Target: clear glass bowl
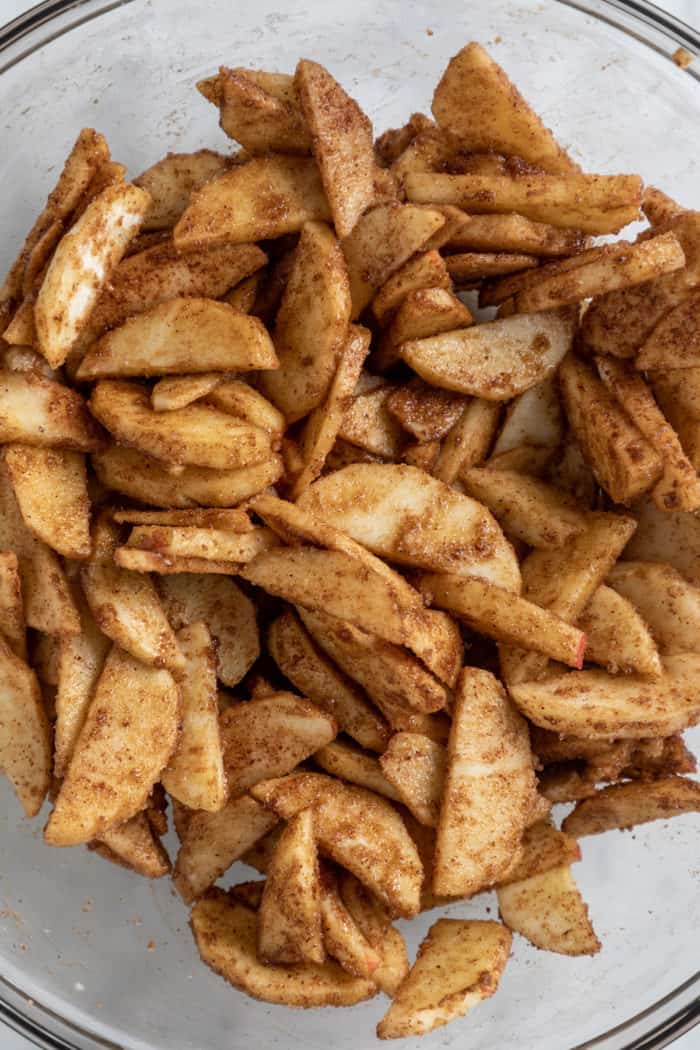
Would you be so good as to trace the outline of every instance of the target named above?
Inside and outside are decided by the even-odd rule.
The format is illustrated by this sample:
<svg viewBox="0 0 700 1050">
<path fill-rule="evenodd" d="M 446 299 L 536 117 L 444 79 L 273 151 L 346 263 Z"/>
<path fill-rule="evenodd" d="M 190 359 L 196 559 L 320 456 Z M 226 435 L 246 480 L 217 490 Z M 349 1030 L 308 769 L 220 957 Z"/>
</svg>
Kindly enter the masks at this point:
<svg viewBox="0 0 700 1050">
<path fill-rule="evenodd" d="M 417 0 L 310 0 L 294 5 L 275 0 L 245 4 L 222 0 L 55 0 L 39 6 L 0 32 L 0 100 L 3 116 L 0 223 L 0 270 L 4 271 L 43 200 L 79 127 L 92 125 L 106 134 L 114 155 L 135 174 L 168 151 L 229 144 L 217 127 L 215 113 L 194 90 L 193 83 L 223 62 L 291 71 L 300 55 L 325 62 L 367 109 L 379 130 L 400 124 L 413 110 L 428 108 L 432 89 L 449 56 L 471 38 L 487 45 L 586 170 L 640 172 L 690 206 L 700 206 L 697 153 L 700 101 L 696 70 L 681 71 L 669 59 L 678 45 L 700 52 L 699 35 L 641 0 L 504 0 L 421 2 Z M 27 824 L 4 781 L 0 786 L 0 1016 L 42 1047 L 88 1050 L 103 1046 L 147 1050 L 239 1050 L 243 1047 L 365 1050 L 377 1046 L 373 1030 L 387 1003 L 381 998 L 351 1010 L 298 1012 L 254 1002 L 233 990 L 200 964 L 187 924 L 187 912 L 165 879 L 154 884 L 110 865 L 83 849 L 52 850 L 41 843 L 41 821 Z M 523 1050 L 652 1050 L 666 1045 L 700 1019 L 698 956 L 700 909 L 697 817 L 684 818 L 583 841 L 584 859 L 575 870 L 604 947 L 596 958 L 574 960 L 534 951 L 519 937 L 498 994 L 469 1016 L 421 1040 L 424 1050 L 468 1044 L 486 1050 L 517 1046 Z M 493 897 L 449 908 L 452 915 L 494 915 Z M 412 952 L 435 916 L 430 914 L 403 926 Z M 231 878 L 251 877 L 239 865 Z M 689 737 L 700 750 L 700 733 Z"/>
</svg>

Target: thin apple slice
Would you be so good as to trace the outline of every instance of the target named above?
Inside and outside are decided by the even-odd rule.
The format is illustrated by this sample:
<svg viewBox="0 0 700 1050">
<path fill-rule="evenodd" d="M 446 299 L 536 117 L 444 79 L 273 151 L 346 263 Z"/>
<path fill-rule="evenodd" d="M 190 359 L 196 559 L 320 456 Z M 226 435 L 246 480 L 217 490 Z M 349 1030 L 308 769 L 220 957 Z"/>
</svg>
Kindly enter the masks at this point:
<svg viewBox="0 0 700 1050">
<path fill-rule="evenodd" d="M 687 778 L 671 775 L 654 780 L 632 781 L 606 786 L 589 798 L 579 802 L 573 812 L 566 817 L 562 826 L 563 831 L 577 838 L 614 829 L 625 829 L 656 820 L 666 820 L 679 814 L 700 812 L 700 784 Z"/>
<path fill-rule="evenodd" d="M 375 206 L 358 221 L 350 235 L 344 238 L 342 245 L 349 275 L 352 305 L 352 318 L 356 319 L 371 300 L 377 290 L 416 252 L 420 250 L 433 235 L 445 225 L 445 217 L 438 209 L 394 202 Z"/>
<path fill-rule="evenodd" d="M 180 700 L 176 684 L 168 671 L 147 666 L 114 646 L 107 659 L 44 834 L 47 844 L 65 847 L 99 838 L 102 832 L 125 822 L 143 809 L 153 785 L 157 782 L 176 746 L 179 732 Z"/>
<path fill-rule="evenodd" d="M 263 461 L 243 467 L 226 470 L 218 470 L 195 466 L 185 467 L 175 476 L 162 463 L 134 449 L 113 445 L 107 450 L 92 457 L 92 465 L 100 481 L 108 488 L 144 503 L 169 508 L 191 508 L 201 504 L 207 507 L 231 507 L 248 499 L 279 481 L 284 470 L 280 456 L 272 455 Z"/>
<path fill-rule="evenodd" d="M 312 151 L 318 165 L 338 236 L 342 238 L 350 234 L 361 216 L 371 204 L 376 203 L 375 176 L 375 163 L 371 122 L 358 105 L 322 65 L 302 58 L 296 67 L 295 86 L 298 92 L 302 112 L 310 133 Z"/>
<path fill-rule="evenodd" d="M 361 788 L 347 786 L 323 774 L 297 773 L 286 777 L 257 784 L 251 793 L 283 819 L 289 819 L 301 810 L 313 805 L 315 834 L 320 850 L 353 873 L 397 914 L 407 917 L 417 914 L 423 871 L 417 851 L 399 815 L 389 802 Z"/>
<path fill-rule="evenodd" d="M 447 756 L 445 747 L 420 733 L 398 732 L 392 736 L 386 749 L 379 760 L 384 776 L 394 786 L 401 800 L 419 823 L 432 827 L 438 827 L 440 807 L 444 791 Z"/>
<path fill-rule="evenodd" d="M 324 963 L 325 957 L 322 922 L 321 888 L 312 809 L 307 809 L 296 814 L 287 824 L 278 842 L 269 866 L 258 913 L 257 928 L 258 957 L 264 963 L 287 964 Z"/>
<path fill-rule="evenodd" d="M 611 673 L 637 673 L 659 678 L 663 670 L 656 644 L 645 621 L 636 610 L 633 604 L 614 589 L 603 584 L 595 592 L 578 621 L 578 627 L 587 635 L 585 659 L 601 665 Z"/>
<path fill-rule="evenodd" d="M 262 695 L 244 703 L 233 704 L 221 716 L 221 731 L 228 788 L 231 797 L 240 796 L 257 783 L 289 773 L 300 763 L 330 742 L 337 735 L 337 725 L 333 718 L 309 701 L 291 693 L 275 691 L 268 695 Z"/>
<path fill-rule="evenodd" d="M 148 211 L 152 199 L 146 191 L 127 183 L 118 183 L 107 188 L 91 202 L 77 221 L 59 243 L 50 262 L 37 296 L 34 312 L 39 348 L 53 368 L 62 365 L 89 319 L 102 289 L 106 286 L 113 272 Z"/>
<path fill-rule="evenodd" d="M 163 414 L 152 408 L 147 390 L 137 383 L 105 379 L 98 382 L 91 393 L 90 406 L 93 415 L 101 421 L 119 443 L 125 444 L 172 466 L 198 466 L 223 470 L 248 466 L 268 460 L 272 452 L 269 434 L 260 428 L 252 426 L 206 404 L 197 403 Z"/>
<path fill-rule="evenodd" d="M 231 138 L 239 142 L 246 152 L 254 155 L 272 152 L 304 154 L 310 151 L 309 134 L 301 112 L 293 77 L 283 74 L 239 68 L 230 69 L 221 65 L 218 74 L 198 82 L 197 87 L 201 94 L 220 110 L 220 127 Z"/>
<path fill-rule="evenodd" d="M 359 683 L 382 713 L 394 731 L 409 731 L 422 733 L 443 743 L 447 738 L 449 722 L 443 715 L 427 713 L 431 710 L 438 711 L 448 703 L 448 695 L 444 687 L 407 650 L 377 638 L 351 623 L 319 612 L 297 609 L 302 621 L 322 650 L 350 677 Z"/>
<path fill-rule="evenodd" d="M 156 305 L 129 319 L 119 327 L 107 333 L 90 348 L 78 368 L 76 379 L 86 381 L 106 377 L 157 376 L 276 369 L 278 362 L 272 342 L 262 322 L 257 318 L 244 314 L 225 303 L 205 298 L 181 297 Z"/>
<path fill-rule="evenodd" d="M 372 979 L 383 992 L 393 997 L 409 969 L 405 942 L 399 930 L 391 925 L 391 915 L 386 906 L 353 875 L 349 872 L 343 872 L 340 878 L 340 891 L 342 902 L 354 923 L 369 944 L 380 955 L 380 963 L 372 972 Z"/>
<path fill-rule="evenodd" d="M 360 377 L 362 366 L 368 354 L 371 336 L 367 329 L 355 324 L 348 327 L 345 343 L 337 359 L 336 369 L 325 398 L 307 418 L 300 440 L 300 463 L 291 487 L 291 496 L 296 500 L 320 474 L 340 432 L 348 405 Z"/>
<path fill-rule="evenodd" d="M 438 827 L 433 878 L 433 893 L 440 895 L 469 896 L 491 885 L 504 875 L 516 856 L 535 799 L 536 785 L 533 760 L 526 724 L 511 705 L 500 683 L 488 672 L 465 667 L 457 687 L 448 748 L 448 762 Z"/>
<path fill-rule="evenodd" d="M 210 576 L 184 574 L 173 577 L 161 577 L 158 581 L 158 590 L 167 616 L 175 630 L 200 621 L 206 623 L 216 643 L 216 664 L 218 677 L 226 686 L 234 687 L 244 676 L 260 654 L 259 636 L 254 605 L 233 580 Z"/>
<path fill-rule="evenodd" d="M 193 247 L 243 243 L 275 238 L 299 231 L 307 221 L 328 221 L 331 217 L 318 167 L 313 159 L 279 154 L 272 154 L 252 159 L 211 180 L 192 194 L 188 206 L 173 231 L 174 244 L 179 251 Z"/>
<path fill-rule="evenodd" d="M 696 724 L 700 719 L 700 656 L 694 653 L 673 653 L 663 657 L 663 674 L 655 680 L 636 674 L 623 677 L 612 676 L 601 670 L 572 671 L 567 674 L 509 686 L 510 695 L 520 710 L 535 724 L 558 733 L 599 739 L 619 737 L 628 738 L 670 735 Z"/>
<path fill-rule="evenodd" d="M 602 948 L 590 922 L 587 908 L 576 885 L 569 866 L 565 864 L 543 873 L 498 888 L 497 892 L 500 915 L 506 926 L 524 936 L 536 947 L 561 954 L 575 956 L 596 954 Z"/>
<path fill-rule="evenodd" d="M 54 729 L 54 775 L 60 779 L 64 777 L 88 711 L 110 647 L 110 640 L 99 630 L 80 588 L 75 588 L 74 595 L 80 618 L 80 634 L 60 636 L 58 647 L 58 668 L 56 701 L 56 719 Z"/>
<path fill-rule="evenodd" d="M 362 747 L 382 752 L 389 739 L 389 727 L 368 701 L 362 690 L 330 661 L 315 643 L 292 610 L 287 609 L 272 623 L 268 631 L 267 648 L 283 674 L 301 693 L 336 719 L 339 729 L 355 739 Z"/>
<path fill-rule="evenodd" d="M 478 578 L 448 573 L 421 573 L 417 581 L 420 591 L 429 602 L 452 613 L 478 633 L 508 645 L 516 645 L 525 650 L 537 652 L 578 669 L 582 668 L 586 647 L 586 636 L 582 630 L 567 623 L 534 603 Z"/>
<path fill-rule="evenodd" d="M 224 806 L 228 794 L 224 768 L 216 686 L 215 651 L 211 636 L 205 624 L 198 623 L 182 629 L 176 637 L 185 661 L 184 672 L 180 680 L 182 707 L 181 732 L 176 749 L 161 777 L 161 782 L 170 795 L 193 810 L 217 811 Z"/>
<path fill-rule="evenodd" d="M 377 1035 L 381 1039 L 415 1036 L 427 1033 L 466 1013 L 480 1002 L 494 994 L 510 953 L 511 935 L 504 925 L 494 921 L 439 919 L 431 928 L 420 946 L 415 963 L 399 987 L 388 1011 L 377 1026 Z"/>
<path fill-rule="evenodd" d="M 100 838 L 89 845 L 90 849 L 101 856 L 130 870 L 149 878 L 158 878 L 170 873 L 170 863 L 166 852 L 151 828 L 144 811 L 121 825 L 103 832 Z"/>
<path fill-rule="evenodd" d="M 38 373 L 9 371 L 2 369 L 0 373 L 0 439 L 1 443 L 18 442 L 31 445 L 55 447 L 83 451 L 96 451 L 104 445 L 102 433 L 88 411 L 87 406 L 80 394 L 59 382 L 48 379 Z"/>
<path fill-rule="evenodd" d="M 342 780 L 365 788 L 394 801 L 401 801 L 401 797 L 393 785 L 385 776 L 379 759 L 341 741 L 333 741 L 317 751 L 313 756 L 314 762 L 326 772 Z"/>
<path fill-rule="evenodd" d="M 91 316 L 84 346 L 101 335 L 108 329 L 120 326 L 129 318 L 164 302 L 184 296 L 218 299 L 242 280 L 259 270 L 267 261 L 267 256 L 254 244 L 226 244 L 219 247 L 198 246 L 182 253 L 169 240 L 133 254 L 123 260 L 115 270 L 109 285 L 103 292 Z M 73 363 L 76 368 L 84 349 L 81 341 L 81 349 Z"/>
<path fill-rule="evenodd" d="M 299 500 L 299 506 L 322 521 L 344 532 L 382 558 L 429 570 L 479 576 L 516 593 L 520 590 L 519 571 L 514 553 L 491 514 L 480 504 L 417 468 L 398 464 L 354 464 L 318 480 Z"/>
<path fill-rule="evenodd" d="M 688 582 L 673 566 L 659 562 L 631 561 L 620 561 L 612 569 L 608 576 L 609 585 L 631 603 L 650 630 L 657 643 L 666 652 L 691 652 L 700 650 L 700 588 Z"/>
<path fill-rule="evenodd" d="M 283 413 L 289 422 L 300 419 L 321 402 L 331 382 L 347 331 L 351 308 L 349 284 L 343 255 L 331 230 L 324 223 L 312 222 L 303 227 L 276 321 L 273 338 L 280 358 L 280 368 L 261 377 L 261 389 Z"/>
<path fill-rule="evenodd" d="M 201 149 L 190 153 L 170 153 L 147 169 L 134 180 L 134 184 L 150 193 L 151 202 L 142 224 L 142 230 L 159 230 L 172 228 L 187 206 L 191 192 L 223 172 L 229 163 L 228 158 L 209 149 Z"/>
<path fill-rule="evenodd" d="M 20 510 L 28 528 L 40 539 L 59 554 L 72 559 L 86 559 L 90 554 L 90 505 L 84 455 L 78 452 L 15 444 L 4 447 L 4 459 Z"/>
<path fill-rule="evenodd" d="M 434 93 L 432 111 L 439 125 L 457 138 L 464 149 L 476 153 L 489 152 L 513 154 L 547 171 L 558 173 L 573 173 L 577 167 L 510 80 L 505 72 L 479 43 L 471 42 L 451 59 Z"/>
<path fill-rule="evenodd" d="M 192 911 L 190 923 L 203 962 L 236 987 L 255 999 L 297 1007 L 346 1006 L 374 997 L 377 989 L 373 982 L 350 975 L 334 962 L 328 959 L 322 965 L 310 963 L 303 967 L 268 966 L 257 959 L 256 913 L 240 901 L 220 890 L 214 890 L 197 903 Z"/>
<path fill-rule="evenodd" d="M 540 820 L 525 830 L 522 841 L 522 853 L 517 861 L 500 881 L 499 886 L 521 881 L 527 878 L 544 873 L 562 865 L 569 865 L 581 859 L 581 851 L 574 837 L 557 829 L 547 820 Z"/>
<path fill-rule="evenodd" d="M 120 567 L 107 558 L 96 558 L 81 569 L 81 582 L 86 599 L 96 623 L 102 632 L 135 658 L 157 667 L 166 667 L 179 674 L 184 668 L 184 659 L 150 577 Z"/>
<path fill-rule="evenodd" d="M 221 809 L 215 812 L 200 811 L 191 814 L 183 829 L 183 833 L 174 871 L 174 880 L 178 890 L 185 901 L 189 903 L 204 894 L 226 871 L 237 860 L 259 840 L 271 830 L 277 822 L 277 816 L 248 796 L 243 796 L 230 801 Z"/>
<path fill-rule="evenodd" d="M 4 639 L 0 636 L 0 682 L 0 766 L 10 780 L 28 818 L 35 816 L 40 810 L 49 787 L 51 772 L 51 734 L 42 699 L 39 683 L 32 669 L 14 653 Z"/>
<path fill-rule="evenodd" d="M 482 503 L 492 512 L 507 534 L 535 548 L 548 549 L 566 545 L 573 537 L 585 531 L 588 521 L 575 502 L 555 487 L 532 477 L 505 470 L 499 470 L 489 466 L 485 469 L 473 468 L 461 471 L 460 478 L 468 494 Z"/>
<path fill-rule="evenodd" d="M 639 217 L 642 182 L 639 175 L 600 175 L 571 173 L 555 175 L 541 173 L 519 174 L 515 179 L 509 174 L 449 174 L 426 172 L 412 172 L 407 175 L 404 184 L 407 200 L 417 203 L 429 203 L 433 206 L 456 205 L 468 213 L 483 214 L 516 212 L 534 221 L 595 235 L 614 233 Z M 576 265 L 581 265 L 586 261 L 574 255 Z"/>
<path fill-rule="evenodd" d="M 635 520 L 627 516 L 600 512 L 589 515 L 587 529 L 571 540 L 567 546 L 548 551 L 542 550 L 531 552 L 522 563 L 523 597 L 549 611 L 568 623 L 576 623 L 598 587 L 604 580 L 636 528 Z M 506 646 L 500 646 L 500 658 L 502 674 L 508 685 L 541 677 L 547 669 L 547 660 L 544 655 Z"/>
<path fill-rule="evenodd" d="M 320 880 L 321 894 L 321 912 L 323 931 L 323 944 L 328 954 L 334 957 L 344 970 L 356 976 L 374 980 L 374 974 L 381 964 L 382 960 L 380 955 L 369 942 L 350 913 L 340 895 L 337 876 L 329 864 L 324 863 L 321 868 Z"/>
<path fill-rule="evenodd" d="M 426 381 L 438 387 L 495 401 L 504 401 L 521 394 L 551 375 L 571 348 L 575 330 L 576 317 L 569 308 L 530 314 L 521 314 L 403 344 L 400 357 Z"/>
</svg>

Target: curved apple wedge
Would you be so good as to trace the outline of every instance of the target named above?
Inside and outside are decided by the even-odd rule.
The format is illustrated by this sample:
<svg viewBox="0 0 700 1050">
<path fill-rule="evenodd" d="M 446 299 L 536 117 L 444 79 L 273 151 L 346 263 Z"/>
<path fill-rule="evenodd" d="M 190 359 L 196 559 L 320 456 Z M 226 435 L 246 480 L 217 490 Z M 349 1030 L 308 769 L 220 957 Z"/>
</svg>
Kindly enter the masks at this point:
<svg viewBox="0 0 700 1050">
<path fill-rule="evenodd" d="M 226 871 L 229 867 L 269 832 L 277 822 L 276 815 L 248 796 L 242 796 L 227 803 L 223 809 L 213 812 L 198 811 L 190 815 L 182 827 L 181 845 L 177 858 L 174 873 L 174 881 L 185 902 L 191 902 L 207 891 Z"/>
<path fill-rule="evenodd" d="M 510 953 L 511 935 L 504 925 L 493 921 L 440 919 L 432 927 L 421 945 L 414 965 L 399 987 L 388 1011 L 377 1027 L 378 1038 L 385 1039 L 420 1035 L 431 1031 L 466 1013 L 480 1002 L 494 994 Z"/>
<path fill-rule="evenodd" d="M 382 963 L 381 956 L 372 945 L 353 918 L 340 895 L 336 874 L 329 865 L 324 864 L 321 869 L 320 883 L 321 889 L 321 911 L 323 930 L 323 943 L 328 954 L 334 957 L 347 972 L 374 981 L 374 975 Z"/>
<path fill-rule="evenodd" d="M 373 982 L 349 974 L 333 961 L 328 960 L 322 964 L 308 964 L 303 967 L 264 964 L 257 958 L 256 913 L 240 901 L 220 890 L 214 890 L 196 904 L 191 913 L 191 928 L 203 962 L 237 988 L 258 1000 L 298 1007 L 347 1006 L 373 997 L 378 989 Z"/>
<path fill-rule="evenodd" d="M 270 626 L 267 639 L 268 651 L 284 675 L 302 695 L 307 697 L 335 718 L 340 729 L 354 739 L 363 747 L 376 752 L 383 751 L 390 737 L 388 726 L 358 686 L 328 659 L 311 637 L 292 610 L 286 609 Z"/>
<path fill-rule="evenodd" d="M 509 687 L 510 694 L 517 706 L 534 724 L 561 734 L 597 739 L 668 736 L 696 724 L 700 719 L 700 655 L 692 653 L 668 654 L 663 663 L 663 674 L 655 680 L 638 675 L 614 676 L 597 669 L 570 672 L 540 681 L 530 681 Z"/>
<path fill-rule="evenodd" d="M 391 925 L 391 915 L 383 903 L 362 884 L 354 875 L 347 871 L 342 873 L 339 886 L 341 899 L 344 906 L 353 922 L 357 926 L 368 943 L 380 956 L 380 963 L 372 972 L 372 979 L 384 993 L 393 997 L 402 981 L 408 973 L 409 966 L 405 942 L 399 930 Z"/>
<path fill-rule="evenodd" d="M 47 270 L 37 297 L 34 312 L 37 334 L 41 351 L 54 369 L 62 365 L 86 324 L 102 290 L 108 283 L 112 273 L 143 220 L 151 203 L 150 194 L 136 186 L 121 182 L 108 187 L 90 203 L 80 218 L 59 243 Z"/>
<path fill-rule="evenodd" d="M 203 297 L 182 297 L 163 302 L 127 320 L 119 327 L 107 333 L 88 350 L 77 371 L 76 379 L 87 381 L 103 377 L 186 375 L 196 373 L 244 371 L 276 368 L 278 363 L 273 344 L 262 322 L 257 318 L 246 315 L 227 304 Z"/>
<path fill-rule="evenodd" d="M 299 773 L 261 783 L 252 788 L 251 793 L 283 819 L 289 819 L 302 809 L 313 806 L 315 835 L 320 849 L 356 876 L 397 914 L 408 917 L 418 913 L 423 870 L 417 851 L 400 816 L 389 802 L 361 788 L 347 786 L 323 774 Z"/>
<path fill-rule="evenodd" d="M 100 839 L 90 844 L 89 848 L 104 858 L 149 878 L 158 878 L 170 873 L 170 863 L 166 852 L 149 824 L 146 814 L 142 812 L 123 824 L 104 832 Z"/>
<path fill-rule="evenodd" d="M 521 394 L 551 375 L 572 346 L 576 325 L 576 313 L 566 308 L 530 314 L 521 314 L 403 344 L 400 351 L 401 358 L 423 379 L 435 386 L 496 401 L 505 401 Z"/>
<path fill-rule="evenodd" d="M 397 464 L 353 464 L 316 481 L 299 499 L 299 506 L 325 523 L 343 531 L 376 554 L 397 563 L 434 571 L 479 576 L 509 591 L 520 592 L 520 577 L 515 554 L 492 515 L 483 505 L 415 467 Z"/>
<path fill-rule="evenodd" d="M 323 963 L 325 955 L 322 925 L 322 903 L 319 865 L 313 831 L 313 817 L 311 809 L 300 812 L 290 820 L 283 831 L 270 862 L 258 913 L 258 956 L 263 962 L 288 964 Z"/>
<path fill-rule="evenodd" d="M 257 783 L 290 773 L 297 765 L 328 744 L 337 736 L 337 724 L 331 716 L 307 700 L 288 692 L 275 691 L 267 695 L 257 696 L 245 703 L 234 703 L 221 715 L 221 730 L 224 753 L 224 761 L 230 797 L 237 797 Z"/>
<path fill-rule="evenodd" d="M 510 929 L 521 934 L 537 947 L 549 951 L 572 956 L 597 954 L 601 946 L 589 919 L 587 907 L 582 898 L 568 865 L 562 865 L 544 873 L 499 887 L 497 893 L 501 919 Z"/>
<path fill-rule="evenodd" d="M 32 818 L 39 812 L 49 786 L 51 770 L 51 744 L 50 729 L 44 709 L 38 680 L 29 666 L 15 654 L 0 635 L 0 765 L 11 782 L 27 816 Z"/>
<path fill-rule="evenodd" d="M 700 812 L 700 784 L 692 780 L 673 775 L 654 780 L 633 781 L 610 785 L 595 793 L 591 798 L 580 801 L 573 812 L 566 818 L 562 826 L 567 834 L 577 837 L 592 834 L 598 834 L 608 830 L 629 828 L 644 823 L 685 813 Z"/>
<path fill-rule="evenodd" d="M 215 663 L 215 647 L 206 625 L 200 622 L 184 628 L 178 634 L 178 642 L 186 663 L 180 683 L 182 702 L 182 729 L 177 747 L 161 777 L 161 782 L 170 795 L 193 810 L 217 811 L 225 805 L 227 794 L 220 730 Z"/>
<path fill-rule="evenodd" d="M 182 574 L 174 577 L 162 577 L 158 579 L 158 588 L 167 617 L 176 630 L 199 621 L 206 623 L 216 643 L 217 676 L 225 685 L 233 687 L 242 679 L 260 654 L 260 646 L 255 606 L 233 580 L 220 577 L 191 574 Z"/>
<path fill-rule="evenodd" d="M 129 446 L 160 461 L 177 467 L 191 465 L 224 470 L 245 467 L 268 460 L 272 454 L 270 435 L 260 428 L 238 419 L 207 404 L 196 402 L 166 413 L 158 412 L 152 408 L 148 391 L 137 383 L 105 379 L 98 382 L 91 393 L 90 408 L 94 416 L 100 420 L 119 443 Z"/>
<path fill-rule="evenodd" d="M 44 835 L 49 845 L 66 846 L 91 841 L 107 830 L 124 823 L 143 809 L 153 786 L 158 780 L 176 746 L 179 731 L 180 699 L 176 684 L 169 672 L 147 666 L 115 647 L 108 656 Z"/>
<path fill-rule="evenodd" d="M 490 886 L 504 876 L 517 855 L 536 797 L 534 766 L 526 723 L 513 708 L 499 682 L 488 672 L 472 668 L 464 668 L 457 688 L 448 748 L 447 769 L 437 834 L 432 888 L 435 895 L 470 896 Z"/>
</svg>

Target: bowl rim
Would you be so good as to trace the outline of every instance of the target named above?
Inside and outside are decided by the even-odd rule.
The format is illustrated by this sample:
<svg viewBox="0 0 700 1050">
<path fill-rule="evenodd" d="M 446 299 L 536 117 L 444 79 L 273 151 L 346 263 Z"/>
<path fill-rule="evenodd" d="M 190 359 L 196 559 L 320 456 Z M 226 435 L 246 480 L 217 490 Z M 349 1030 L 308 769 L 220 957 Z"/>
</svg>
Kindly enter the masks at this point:
<svg viewBox="0 0 700 1050">
<path fill-rule="evenodd" d="M 570 1050 L 612 1050 L 611 1040 L 625 1033 L 630 1033 L 631 1041 L 616 1045 L 616 1050 L 661 1050 L 700 1024 L 700 969 L 675 989 L 643 1010 L 605 1032 L 575 1046 Z M 0 28 L 0 76 L 36 51 L 85 23 L 133 2 L 129 0 L 43 0 Z M 672 57 L 675 47 L 684 47 L 694 55 L 700 54 L 700 32 L 648 0 L 552 0 L 614 27 L 668 58 Z M 27 995 L 0 974 L 0 1033 L 4 1024 L 43 1050 L 124 1050 L 119 1045 L 90 1032 Z M 642 1022 L 654 1020 L 683 995 L 694 989 L 696 995 L 683 1006 L 643 1032 L 638 1031 Z M 700 82 L 700 70 L 689 66 L 684 72 Z"/>
</svg>

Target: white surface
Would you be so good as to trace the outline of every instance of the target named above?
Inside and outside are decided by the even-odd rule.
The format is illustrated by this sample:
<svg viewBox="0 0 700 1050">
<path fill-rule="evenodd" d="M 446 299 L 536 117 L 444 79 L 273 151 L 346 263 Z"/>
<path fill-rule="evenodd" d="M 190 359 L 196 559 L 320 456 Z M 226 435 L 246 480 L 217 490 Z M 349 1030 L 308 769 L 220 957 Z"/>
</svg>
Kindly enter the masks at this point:
<svg viewBox="0 0 700 1050">
<path fill-rule="evenodd" d="M 665 3 L 659 2 L 659 6 L 663 6 L 672 13 L 690 23 L 700 21 L 700 5 L 698 0 L 665 0 Z M 30 1050 L 31 1044 L 7 1029 L 0 1028 L 0 1050 Z M 28 7 L 26 0 L 0 0 L 0 25 L 9 21 Z M 674 1050 L 697 1050 L 700 1045 L 700 1036 L 697 1029 L 684 1038 L 674 1043 Z"/>
</svg>

